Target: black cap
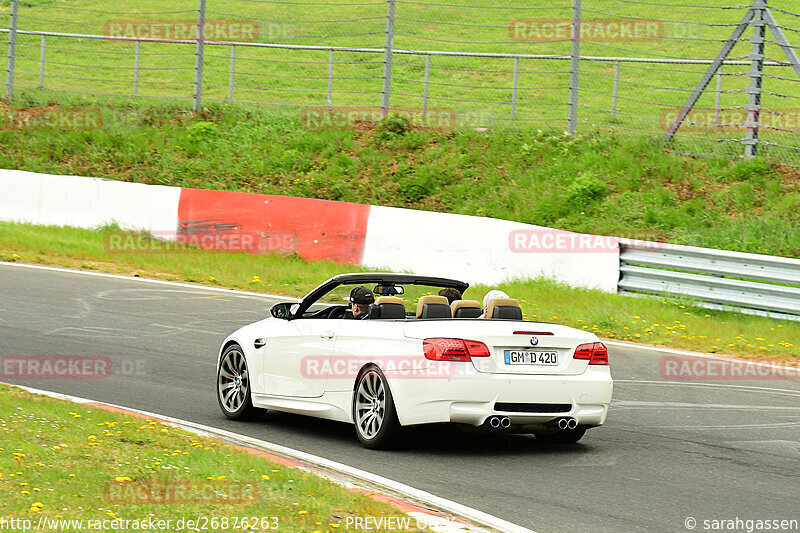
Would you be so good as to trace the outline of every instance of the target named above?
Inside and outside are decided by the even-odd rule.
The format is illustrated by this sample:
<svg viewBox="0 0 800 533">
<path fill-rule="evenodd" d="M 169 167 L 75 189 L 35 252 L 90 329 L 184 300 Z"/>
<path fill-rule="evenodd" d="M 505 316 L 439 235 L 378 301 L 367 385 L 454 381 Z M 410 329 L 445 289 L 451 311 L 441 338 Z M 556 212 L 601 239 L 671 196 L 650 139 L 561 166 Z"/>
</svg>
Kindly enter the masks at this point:
<svg viewBox="0 0 800 533">
<path fill-rule="evenodd" d="M 353 288 L 350 294 L 350 301 L 357 304 L 364 305 L 371 304 L 375 302 L 374 296 L 371 290 L 364 286 L 358 286 Z"/>
</svg>

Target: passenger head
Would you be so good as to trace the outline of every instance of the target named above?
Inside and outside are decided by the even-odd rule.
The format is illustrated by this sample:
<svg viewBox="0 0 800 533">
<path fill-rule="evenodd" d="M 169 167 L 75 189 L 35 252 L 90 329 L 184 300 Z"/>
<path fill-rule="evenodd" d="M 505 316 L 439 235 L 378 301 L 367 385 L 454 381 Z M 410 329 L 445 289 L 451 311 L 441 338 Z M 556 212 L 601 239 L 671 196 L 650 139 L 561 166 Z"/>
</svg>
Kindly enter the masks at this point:
<svg viewBox="0 0 800 533">
<path fill-rule="evenodd" d="M 489 305 L 492 300 L 499 298 L 508 298 L 509 296 L 504 291 L 498 290 L 490 290 L 485 296 L 483 300 L 483 317 L 488 318 L 487 314 Z"/>
<path fill-rule="evenodd" d="M 452 304 L 454 301 L 462 299 L 462 295 L 457 289 L 453 288 L 444 288 L 439 291 L 437 295 L 446 297 L 448 300 L 448 304 Z"/>
</svg>

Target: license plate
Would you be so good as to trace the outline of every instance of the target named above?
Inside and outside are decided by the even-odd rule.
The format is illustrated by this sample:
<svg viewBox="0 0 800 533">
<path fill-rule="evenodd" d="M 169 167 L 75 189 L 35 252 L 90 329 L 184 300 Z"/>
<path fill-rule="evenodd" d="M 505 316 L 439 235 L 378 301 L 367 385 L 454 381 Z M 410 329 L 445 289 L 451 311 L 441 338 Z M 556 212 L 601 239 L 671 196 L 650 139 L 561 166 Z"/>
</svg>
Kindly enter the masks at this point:
<svg viewBox="0 0 800 533">
<path fill-rule="evenodd" d="M 556 366 L 558 363 L 558 353 L 555 351 L 539 351 L 517 350 L 504 350 L 505 365 L 537 365 Z"/>
</svg>

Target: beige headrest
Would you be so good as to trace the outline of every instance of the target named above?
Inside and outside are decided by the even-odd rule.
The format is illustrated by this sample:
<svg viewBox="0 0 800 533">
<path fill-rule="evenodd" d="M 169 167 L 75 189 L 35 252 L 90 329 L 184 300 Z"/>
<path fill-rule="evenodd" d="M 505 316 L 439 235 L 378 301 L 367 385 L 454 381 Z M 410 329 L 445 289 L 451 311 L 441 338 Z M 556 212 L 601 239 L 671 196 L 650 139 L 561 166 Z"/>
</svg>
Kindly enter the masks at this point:
<svg viewBox="0 0 800 533">
<path fill-rule="evenodd" d="M 447 298 L 443 296 L 433 295 L 427 295 L 420 298 L 417 304 L 416 313 L 417 318 L 421 317 L 424 305 L 429 304 L 443 304 L 449 306 Z"/>
<path fill-rule="evenodd" d="M 491 318 L 493 315 L 495 307 L 519 307 L 519 302 L 517 299 L 509 298 L 495 298 L 489 302 L 487 316 Z"/>
<path fill-rule="evenodd" d="M 475 300 L 456 300 L 451 303 L 451 311 L 454 317 L 458 309 L 465 308 L 474 308 L 481 309 L 481 303 Z"/>
<path fill-rule="evenodd" d="M 403 299 L 399 297 L 393 296 L 381 296 L 376 299 L 375 303 L 376 305 L 387 304 L 398 304 L 405 307 L 405 303 Z"/>
</svg>

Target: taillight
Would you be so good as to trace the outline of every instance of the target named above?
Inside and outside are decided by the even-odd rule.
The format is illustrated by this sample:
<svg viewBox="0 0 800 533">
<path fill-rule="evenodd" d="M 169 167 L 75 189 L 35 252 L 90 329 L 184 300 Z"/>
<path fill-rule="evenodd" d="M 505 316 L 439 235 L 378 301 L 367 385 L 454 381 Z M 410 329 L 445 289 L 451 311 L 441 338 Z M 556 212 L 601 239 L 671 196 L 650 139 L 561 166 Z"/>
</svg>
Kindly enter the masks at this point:
<svg viewBox="0 0 800 533">
<path fill-rule="evenodd" d="M 579 345 L 576 349 L 574 355 L 574 359 L 588 360 L 590 365 L 609 365 L 607 347 L 598 341 L 594 343 L 588 343 Z"/>
<path fill-rule="evenodd" d="M 490 356 L 490 352 L 488 348 L 484 343 L 477 341 L 460 339 L 444 338 L 431 338 L 423 340 L 423 352 L 426 358 L 430 360 L 443 361 L 458 361 L 469 362 L 471 357 L 486 357 Z"/>
<path fill-rule="evenodd" d="M 472 357 L 488 357 L 491 355 L 489 349 L 484 343 L 477 341 L 468 340 L 464 340 L 467 350 L 468 354 Z"/>
</svg>

